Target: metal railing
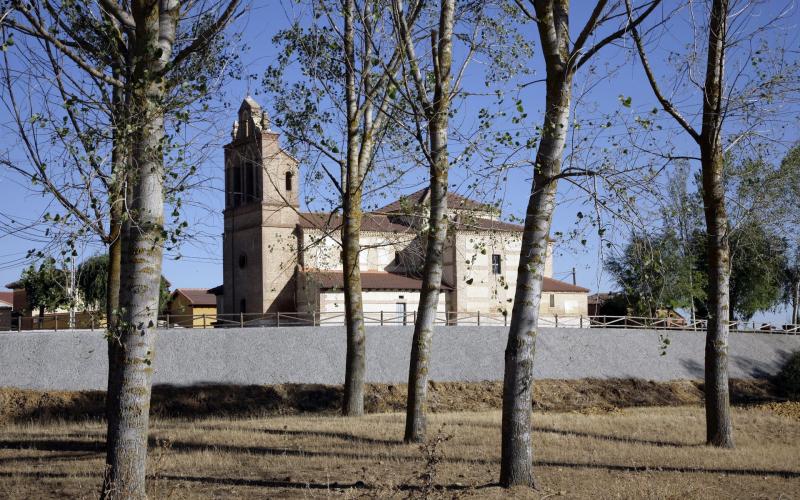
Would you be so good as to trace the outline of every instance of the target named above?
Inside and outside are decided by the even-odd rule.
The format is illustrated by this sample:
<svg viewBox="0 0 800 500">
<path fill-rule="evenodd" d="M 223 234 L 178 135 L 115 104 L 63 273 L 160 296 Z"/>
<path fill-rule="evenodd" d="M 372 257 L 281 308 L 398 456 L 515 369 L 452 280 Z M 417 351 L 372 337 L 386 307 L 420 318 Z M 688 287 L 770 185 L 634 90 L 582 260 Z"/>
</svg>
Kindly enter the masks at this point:
<svg viewBox="0 0 800 500">
<path fill-rule="evenodd" d="M 159 328 L 199 328 L 313 326 L 342 325 L 345 321 L 345 314 L 341 312 L 279 312 L 262 314 L 254 313 L 185 315 L 164 315 L 159 318 Z M 703 331 L 707 330 L 707 320 L 688 320 L 680 318 L 654 318 L 630 316 L 610 316 L 552 315 L 539 317 L 539 326 L 546 327 L 647 329 L 662 330 Z M 487 326 L 508 326 L 510 321 L 509 314 L 477 312 L 437 312 L 435 325 L 447 326 L 464 325 Z M 416 311 L 405 312 L 364 312 L 364 321 L 367 326 L 400 325 L 413 325 L 416 320 Z M 790 334 L 800 334 L 800 325 L 775 325 L 753 322 L 730 321 L 731 332 Z"/>
<path fill-rule="evenodd" d="M 704 319 L 693 320 L 680 318 L 657 318 L 626 316 L 590 316 L 590 328 L 626 328 L 695 331 L 705 331 L 708 326 L 708 320 Z M 773 325 L 769 323 L 761 323 L 753 321 L 728 321 L 729 327 L 732 332 L 762 333 L 795 334 L 800 334 L 800 324 Z"/>
<path fill-rule="evenodd" d="M 159 315 L 157 327 L 161 329 L 193 328 L 197 329 L 222 328 L 317 326 L 344 325 L 346 315 L 342 312 L 279 312 L 271 313 L 199 314 Z M 690 320 L 679 318 L 657 318 L 626 316 L 543 315 L 539 317 L 539 327 L 554 327 L 605 329 L 635 329 L 705 331 L 707 327 L 707 320 Z M 54 331 L 78 329 L 105 329 L 105 319 L 96 314 L 80 313 L 70 318 L 69 313 L 47 314 L 44 318 L 32 317 L 13 317 L 11 331 L 49 330 Z M 477 312 L 438 312 L 434 324 L 442 326 L 508 326 L 510 322 L 509 314 Z M 766 323 L 730 321 L 731 332 L 800 335 L 800 324 L 771 325 Z M 367 326 L 400 325 L 413 325 L 416 320 L 416 311 L 402 312 L 364 312 L 364 321 Z"/>
</svg>

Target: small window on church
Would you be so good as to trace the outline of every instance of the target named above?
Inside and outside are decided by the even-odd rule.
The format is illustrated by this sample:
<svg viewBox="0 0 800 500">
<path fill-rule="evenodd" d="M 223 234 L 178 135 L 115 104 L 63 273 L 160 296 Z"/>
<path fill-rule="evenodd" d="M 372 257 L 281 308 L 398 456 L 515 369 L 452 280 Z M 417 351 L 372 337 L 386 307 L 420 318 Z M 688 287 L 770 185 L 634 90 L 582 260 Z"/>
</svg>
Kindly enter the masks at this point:
<svg viewBox="0 0 800 500">
<path fill-rule="evenodd" d="M 285 188 L 287 192 L 293 191 L 292 190 L 292 180 L 293 174 L 290 172 L 286 172 L 285 177 Z"/>
<path fill-rule="evenodd" d="M 239 268 L 244 269 L 247 265 L 247 255 L 243 252 L 239 257 L 238 263 L 239 267 Z"/>
<path fill-rule="evenodd" d="M 554 294 L 550 294 L 549 297 L 549 306 L 550 308 L 554 308 L 555 306 L 555 296 Z"/>
<path fill-rule="evenodd" d="M 492 257 L 492 273 L 495 274 L 501 274 L 502 270 L 501 259 L 501 255 L 497 254 L 493 254 Z"/>
</svg>

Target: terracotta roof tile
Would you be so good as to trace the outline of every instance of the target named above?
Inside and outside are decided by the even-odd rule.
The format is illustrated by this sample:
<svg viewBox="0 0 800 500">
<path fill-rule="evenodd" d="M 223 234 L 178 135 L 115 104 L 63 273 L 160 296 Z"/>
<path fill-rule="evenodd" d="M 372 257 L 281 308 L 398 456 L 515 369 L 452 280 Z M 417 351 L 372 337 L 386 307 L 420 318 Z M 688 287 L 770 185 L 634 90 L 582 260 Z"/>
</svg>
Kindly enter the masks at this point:
<svg viewBox="0 0 800 500">
<path fill-rule="evenodd" d="M 421 280 L 397 274 L 385 272 L 371 272 L 361 272 L 362 289 L 367 290 L 386 290 L 390 289 L 413 290 L 419 290 L 423 287 Z M 343 289 L 344 283 L 342 271 L 306 271 L 304 274 L 319 285 L 320 289 Z M 443 283 L 441 289 L 450 291 L 451 287 Z"/>
<path fill-rule="evenodd" d="M 589 289 L 554 279 L 552 278 L 544 277 L 543 282 L 543 292 L 563 292 L 584 293 L 588 293 Z"/>
<path fill-rule="evenodd" d="M 361 231 L 399 233 L 405 233 L 412 232 L 413 228 L 408 227 L 404 225 L 394 223 L 385 215 L 367 213 L 363 215 L 361 227 Z M 332 231 L 341 229 L 343 223 L 341 215 L 337 214 L 321 213 L 307 213 L 301 212 L 299 225 L 304 228 L 311 228 Z"/>
<path fill-rule="evenodd" d="M 468 231 L 470 230 L 487 231 L 496 231 L 519 232 L 523 232 L 524 226 L 492 219 L 476 218 L 470 218 L 468 219 L 461 219 L 457 224 L 457 229 Z"/>
<path fill-rule="evenodd" d="M 467 231 L 494 231 L 521 232 L 524 226 L 497 220 L 471 217 L 469 218 L 461 218 L 456 224 L 457 229 Z M 397 233 L 412 233 L 417 231 L 412 227 L 392 222 L 387 215 L 371 213 L 365 213 L 362 219 L 362 231 Z M 304 228 L 313 228 L 331 231 L 340 230 L 342 223 L 342 218 L 339 214 L 317 213 L 300 213 L 300 220 L 299 225 Z"/>
<path fill-rule="evenodd" d="M 215 295 L 208 293 L 208 289 L 202 288 L 178 288 L 173 293 L 173 297 L 177 294 L 181 294 L 194 306 L 216 306 L 216 299 Z"/>
<path fill-rule="evenodd" d="M 402 211 L 405 207 L 421 205 L 427 200 L 429 188 L 427 187 L 415 192 L 407 195 L 403 195 L 397 200 L 377 210 L 378 213 L 389 213 Z M 455 193 L 447 192 L 447 203 L 449 209 L 464 210 L 491 211 L 495 210 L 491 205 L 478 202 Z"/>
<path fill-rule="evenodd" d="M 9 304 L 13 304 L 13 298 L 14 292 L 12 291 L 0 291 L 0 300 Z"/>
</svg>

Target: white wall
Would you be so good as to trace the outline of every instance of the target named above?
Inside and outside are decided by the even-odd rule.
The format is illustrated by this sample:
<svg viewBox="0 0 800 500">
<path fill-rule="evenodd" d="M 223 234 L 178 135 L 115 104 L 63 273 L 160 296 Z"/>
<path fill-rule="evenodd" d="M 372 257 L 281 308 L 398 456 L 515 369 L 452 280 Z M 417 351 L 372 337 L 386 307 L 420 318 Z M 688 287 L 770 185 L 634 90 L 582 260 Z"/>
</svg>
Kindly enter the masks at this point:
<svg viewBox="0 0 800 500">
<path fill-rule="evenodd" d="M 413 241 L 417 236 L 413 233 L 396 234 L 364 232 L 360 237 L 360 241 L 362 248 L 360 255 L 360 271 L 392 271 L 399 267 L 394 264 L 395 254 L 401 252 L 401 265 L 415 260 L 417 252 Z M 341 253 L 341 248 L 338 241 L 338 233 L 335 237 L 325 236 L 322 231 L 314 229 L 306 229 L 303 245 L 305 250 L 304 261 L 305 268 L 327 271 L 342 270 Z"/>
<path fill-rule="evenodd" d="M 416 291 L 393 290 L 395 291 L 363 291 L 362 296 L 364 313 L 370 323 L 378 321 L 383 310 L 385 323 L 391 319 L 395 322 L 401 322 L 402 313 L 398 313 L 397 303 L 405 305 L 407 323 L 412 323 L 414 315 L 418 308 L 420 293 Z M 320 291 L 320 311 L 322 315 L 322 323 L 343 323 L 343 316 L 330 316 L 336 313 L 344 314 L 344 293 L 340 291 Z M 437 312 L 444 320 L 446 310 L 445 301 L 445 293 L 440 293 Z"/>
</svg>

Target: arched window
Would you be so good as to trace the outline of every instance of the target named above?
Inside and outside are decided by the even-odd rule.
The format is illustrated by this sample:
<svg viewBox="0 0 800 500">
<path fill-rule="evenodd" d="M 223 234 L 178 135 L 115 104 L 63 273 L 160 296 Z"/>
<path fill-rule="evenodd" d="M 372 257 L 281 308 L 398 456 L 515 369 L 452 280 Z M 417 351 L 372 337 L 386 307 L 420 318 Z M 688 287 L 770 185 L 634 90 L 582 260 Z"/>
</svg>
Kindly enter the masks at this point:
<svg viewBox="0 0 800 500">
<path fill-rule="evenodd" d="M 292 182 L 293 174 L 290 172 L 286 172 L 285 177 L 285 190 L 288 192 L 292 191 Z"/>
</svg>

